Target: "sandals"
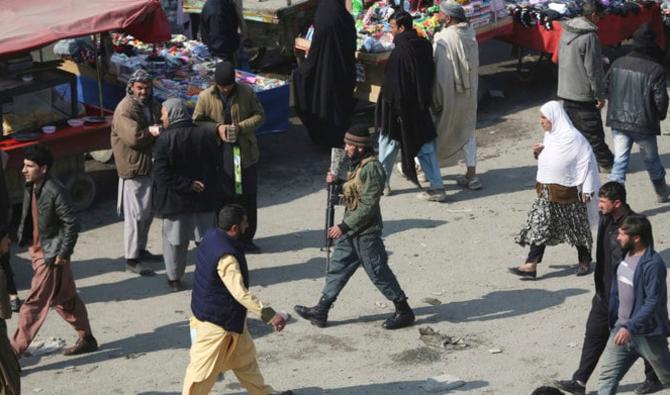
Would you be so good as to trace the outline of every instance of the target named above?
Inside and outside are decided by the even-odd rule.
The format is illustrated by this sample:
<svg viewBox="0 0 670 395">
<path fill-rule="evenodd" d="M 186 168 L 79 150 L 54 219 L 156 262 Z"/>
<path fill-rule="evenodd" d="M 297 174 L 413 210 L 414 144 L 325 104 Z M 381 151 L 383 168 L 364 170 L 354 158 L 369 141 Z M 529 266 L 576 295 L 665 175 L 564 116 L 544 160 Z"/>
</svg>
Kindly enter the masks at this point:
<svg viewBox="0 0 670 395">
<path fill-rule="evenodd" d="M 482 188 L 482 184 L 477 176 L 470 178 L 466 175 L 459 175 L 456 179 L 457 185 L 472 190 L 479 190 Z"/>
</svg>

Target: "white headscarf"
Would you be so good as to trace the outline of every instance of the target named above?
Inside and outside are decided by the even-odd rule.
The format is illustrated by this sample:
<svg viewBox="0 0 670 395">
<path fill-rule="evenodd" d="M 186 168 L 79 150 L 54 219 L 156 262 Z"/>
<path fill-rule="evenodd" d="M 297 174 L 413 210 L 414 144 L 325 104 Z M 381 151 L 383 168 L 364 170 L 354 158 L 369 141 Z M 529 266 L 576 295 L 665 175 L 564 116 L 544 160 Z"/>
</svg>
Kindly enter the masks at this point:
<svg viewBox="0 0 670 395">
<path fill-rule="evenodd" d="M 538 158 L 538 167 L 536 180 L 543 184 L 557 184 L 569 187 L 577 187 L 581 193 L 593 195 L 589 205 L 589 218 L 592 223 L 594 218 L 597 224 L 598 215 L 597 208 L 597 196 L 600 185 L 600 180 L 597 162 L 591 146 L 583 136 L 573 125 L 560 103 L 556 101 L 550 101 L 542 106 L 540 111 L 552 123 L 551 132 L 545 132 L 544 141 L 544 148 Z"/>
</svg>

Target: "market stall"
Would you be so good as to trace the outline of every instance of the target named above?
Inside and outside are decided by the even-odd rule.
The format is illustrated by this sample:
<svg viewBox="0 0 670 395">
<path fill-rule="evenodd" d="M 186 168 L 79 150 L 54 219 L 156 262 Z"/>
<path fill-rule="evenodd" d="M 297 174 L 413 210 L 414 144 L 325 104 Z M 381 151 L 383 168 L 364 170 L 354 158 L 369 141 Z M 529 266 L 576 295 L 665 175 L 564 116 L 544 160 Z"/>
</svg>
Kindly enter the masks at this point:
<svg viewBox="0 0 670 395">
<path fill-rule="evenodd" d="M 357 82 L 355 90 L 355 97 L 372 102 L 376 102 L 380 92 L 387 60 L 389 58 L 393 40 L 387 21 L 394 11 L 393 7 L 385 0 L 381 0 L 373 4 L 356 17 L 356 25 L 358 33 L 358 50 L 356 54 L 357 64 Z M 474 0 L 464 6 L 467 15 L 476 32 L 478 41 L 484 42 L 502 35 L 510 34 L 513 28 L 513 20 L 506 10 L 504 3 L 500 0 Z M 438 6 L 433 6 L 413 11 L 414 21 L 414 26 L 418 33 L 431 40 L 433 36 L 441 27 L 437 19 Z M 311 27 L 305 36 L 296 38 L 294 44 L 295 55 L 298 60 L 303 59 L 309 50 L 313 30 Z"/>
<path fill-rule="evenodd" d="M 22 177 L 20 173 L 23 153 L 26 147 L 41 141 L 49 145 L 57 161 L 52 173 L 64 181 L 72 193 L 75 207 L 82 210 L 92 203 L 95 196 L 95 185 L 91 177 L 84 172 L 84 154 L 92 149 L 109 148 L 110 121 L 109 113 L 101 113 L 101 109 L 77 103 L 77 89 L 76 78 L 73 74 L 56 69 L 57 63 L 36 63 L 27 52 L 64 38 L 84 36 L 112 30 L 122 30 L 130 32 L 148 42 L 166 40 L 169 36 L 167 21 L 157 0 L 71 0 L 67 2 L 47 2 L 39 0 L 24 0 L 20 2 L 5 2 L 0 12 L 0 16 L 4 22 L 0 26 L 0 97 L 2 121 L 2 136 L 0 148 L 9 155 L 6 173 L 10 196 L 14 203 L 20 202 L 23 191 Z"/>
<path fill-rule="evenodd" d="M 293 40 L 306 28 L 313 18 L 318 0 L 248 0 L 243 2 L 243 16 L 246 22 L 248 31 L 247 35 L 253 45 L 258 47 L 262 53 L 266 47 L 279 47 L 282 53 L 288 55 L 292 53 Z M 184 12 L 191 13 L 200 13 L 206 0 L 184 0 Z"/>
<path fill-rule="evenodd" d="M 551 20 L 544 23 L 537 23 L 539 18 L 533 14 L 532 10 L 526 11 L 528 17 L 523 16 L 522 11 L 511 10 L 515 13 L 513 28 L 508 34 L 502 35 L 498 38 L 522 48 L 538 52 L 542 54 L 550 54 L 553 62 L 558 63 L 558 49 L 562 32 L 561 20 Z M 598 24 L 598 33 L 602 46 L 614 46 L 619 44 L 632 36 L 635 31 L 643 24 L 649 22 L 658 35 L 658 43 L 662 48 L 664 44 L 663 24 L 659 6 L 655 3 L 649 3 L 632 8 L 627 12 L 607 13 Z"/>
</svg>

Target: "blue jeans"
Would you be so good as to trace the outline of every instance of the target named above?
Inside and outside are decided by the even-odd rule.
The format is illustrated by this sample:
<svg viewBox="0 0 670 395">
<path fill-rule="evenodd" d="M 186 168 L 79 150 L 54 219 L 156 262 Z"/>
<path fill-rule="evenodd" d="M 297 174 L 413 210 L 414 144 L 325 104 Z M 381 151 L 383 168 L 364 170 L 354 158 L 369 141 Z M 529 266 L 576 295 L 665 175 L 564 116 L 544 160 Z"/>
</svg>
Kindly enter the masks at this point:
<svg viewBox="0 0 670 395">
<path fill-rule="evenodd" d="M 620 381 L 638 358 L 642 357 L 650 363 L 659 379 L 666 387 L 670 384 L 670 352 L 668 349 L 668 342 L 666 336 L 640 336 L 632 335 L 630 342 L 623 346 L 617 346 L 614 342 L 614 337 L 618 331 L 616 327 L 612 332 L 603 355 L 600 380 L 599 384 L 598 395 L 608 395 L 615 394 Z"/>
<path fill-rule="evenodd" d="M 623 131 L 612 129 L 614 154 L 614 163 L 609 178 L 610 181 L 616 181 L 623 184 L 625 181 L 625 176 L 629 163 L 631 154 L 631 150 L 633 143 L 638 143 L 647 171 L 652 182 L 656 182 L 664 180 L 666 172 L 660 160 L 658 152 L 657 139 L 656 135 L 633 132 Z"/>
<path fill-rule="evenodd" d="M 417 156 L 420 165 L 431 185 L 431 189 L 444 189 L 443 182 L 436 150 L 436 142 L 433 140 L 422 146 Z M 390 186 L 390 179 L 398 152 L 400 149 L 400 142 L 391 139 L 384 134 L 380 134 L 379 139 L 379 160 L 382 164 L 386 173 L 386 186 Z"/>
</svg>

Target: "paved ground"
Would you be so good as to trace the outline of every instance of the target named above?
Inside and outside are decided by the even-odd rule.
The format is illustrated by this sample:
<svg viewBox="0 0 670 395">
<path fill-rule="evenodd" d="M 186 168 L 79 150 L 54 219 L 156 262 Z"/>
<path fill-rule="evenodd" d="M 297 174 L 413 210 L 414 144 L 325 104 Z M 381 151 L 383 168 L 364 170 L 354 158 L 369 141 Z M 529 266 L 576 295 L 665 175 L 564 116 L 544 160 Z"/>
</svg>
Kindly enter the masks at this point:
<svg viewBox="0 0 670 395">
<path fill-rule="evenodd" d="M 485 98 L 479 115 L 480 169 L 484 189 L 478 192 L 463 191 L 455 185 L 454 176 L 463 171 L 461 167 L 443 168 L 450 204 L 417 202 L 415 189 L 397 177 L 392 180 L 398 195 L 383 199 L 384 233 L 391 264 L 419 318 L 416 326 L 390 333 L 379 326 L 392 309 L 361 270 L 354 276 L 331 312 L 331 327 L 321 330 L 295 317 L 282 334 L 275 334 L 254 317 L 249 323 L 257 345 L 261 367 L 268 382 L 280 389 L 295 389 L 297 394 L 425 394 L 420 387 L 428 377 L 444 374 L 456 375 L 467 383 L 454 393 L 491 394 L 529 394 L 535 387 L 570 375 L 577 366 L 592 289 L 591 277 L 575 277 L 576 252 L 565 246 L 549 248 L 537 282 L 525 282 L 507 273 L 506 268 L 522 262 L 526 251 L 513 243 L 513 236 L 523 225 L 533 198 L 535 163 L 529 147 L 541 139 L 538 107 L 554 96 L 555 86 L 550 67 L 541 68 L 534 83 L 519 83 L 506 45 L 493 43 L 482 46 L 482 73 L 489 89 L 502 90 L 506 98 Z M 122 223 L 115 216 L 115 176 L 107 169 L 96 172 L 103 195 L 93 208 L 81 215 L 85 228 L 76 249 L 73 266 L 81 296 L 86 302 L 101 351 L 72 359 L 56 355 L 22 359 L 24 392 L 50 394 L 178 394 L 188 360 L 190 291 L 170 295 L 163 270 L 154 278 L 140 278 L 122 271 Z M 252 290 L 278 309 L 290 310 L 294 304 L 313 304 L 319 297 L 325 260 L 321 247 L 325 197 L 323 178 L 329 155 L 312 147 L 301 127 L 295 124 L 288 133 L 261 139 L 259 244 L 266 253 L 250 257 Z M 632 208 L 651 216 L 658 250 L 669 263 L 670 205 L 656 205 L 651 185 L 636 150 L 628 183 Z M 446 348 L 433 348 L 419 339 L 418 329 L 429 325 L 458 343 Z M 75 341 L 73 331 L 52 311 L 40 334 Z M 24 250 L 13 261 L 23 297 L 31 275 Z M 219 395 L 244 393 L 231 373 L 214 388 Z M 622 393 L 629 393 L 644 378 L 638 362 L 623 382 Z M 160 222 L 153 223 L 149 249 L 160 251 Z M 668 136 L 659 138 L 664 162 L 670 164 Z M 193 265 L 184 280 L 190 286 Z M 16 317 L 9 322 L 10 331 L 15 327 Z M 595 389 L 597 375 L 588 385 Z"/>
</svg>

